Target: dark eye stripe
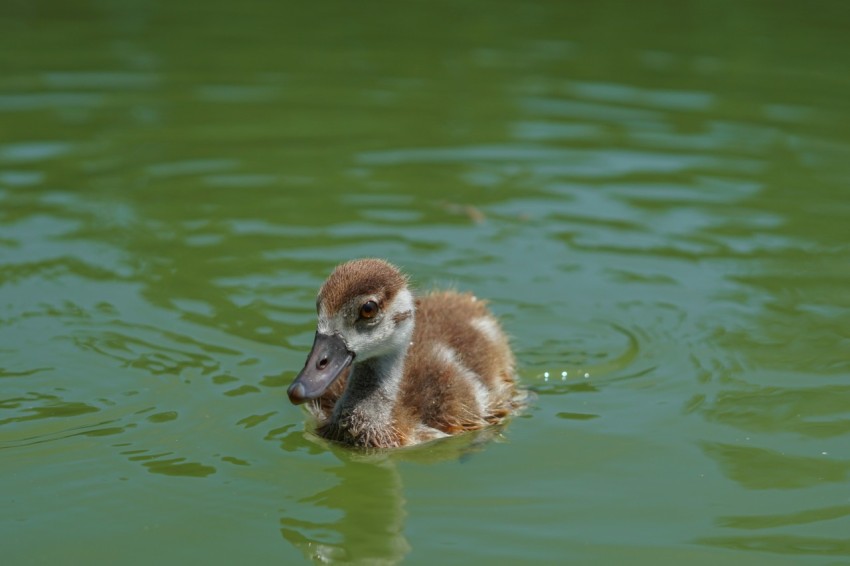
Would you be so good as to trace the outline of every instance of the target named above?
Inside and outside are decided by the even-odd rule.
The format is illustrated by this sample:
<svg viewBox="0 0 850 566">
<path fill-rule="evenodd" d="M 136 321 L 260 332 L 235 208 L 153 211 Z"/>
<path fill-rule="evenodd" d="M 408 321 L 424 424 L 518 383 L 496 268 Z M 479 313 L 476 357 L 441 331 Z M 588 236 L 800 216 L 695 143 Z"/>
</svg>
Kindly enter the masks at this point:
<svg viewBox="0 0 850 566">
<path fill-rule="evenodd" d="M 404 311 L 406 312 L 397 313 L 392 317 L 393 321 L 397 324 L 407 319 L 412 315 L 412 311 Z"/>
</svg>

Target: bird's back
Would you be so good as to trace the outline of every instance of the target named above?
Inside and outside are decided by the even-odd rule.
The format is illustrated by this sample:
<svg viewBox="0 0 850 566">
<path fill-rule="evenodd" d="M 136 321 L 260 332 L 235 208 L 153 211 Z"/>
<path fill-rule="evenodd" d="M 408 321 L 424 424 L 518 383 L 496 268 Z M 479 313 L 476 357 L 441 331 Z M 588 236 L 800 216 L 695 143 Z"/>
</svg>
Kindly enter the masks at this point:
<svg viewBox="0 0 850 566">
<path fill-rule="evenodd" d="M 467 293 L 444 291 L 425 295 L 416 301 L 416 323 L 410 348 L 408 352 L 397 411 L 397 421 L 400 429 L 426 430 L 430 428 L 448 434 L 480 428 L 498 421 L 514 408 L 514 388 L 515 362 L 506 336 L 484 302 Z"/>
</svg>

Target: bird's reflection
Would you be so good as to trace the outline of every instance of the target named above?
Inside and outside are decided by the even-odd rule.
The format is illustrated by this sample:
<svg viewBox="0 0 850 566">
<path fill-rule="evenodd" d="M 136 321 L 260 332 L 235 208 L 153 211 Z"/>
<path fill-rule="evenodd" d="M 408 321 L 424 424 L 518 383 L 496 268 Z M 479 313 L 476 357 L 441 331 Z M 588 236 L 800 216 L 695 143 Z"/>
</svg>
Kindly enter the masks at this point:
<svg viewBox="0 0 850 566">
<path fill-rule="evenodd" d="M 372 458 L 359 462 L 349 457 L 326 471 L 340 480 L 334 486 L 302 499 L 299 503 L 342 511 L 342 515 L 329 522 L 319 522 L 284 516 L 281 520 L 281 533 L 288 541 L 301 550 L 308 559 L 321 563 L 392 564 L 400 562 L 411 549 L 403 533 L 405 516 L 401 480 L 394 461 L 384 458 Z"/>
<path fill-rule="evenodd" d="M 336 485 L 299 499 L 297 509 L 292 509 L 280 519 L 282 536 L 301 551 L 310 560 L 321 563 L 368 564 L 395 564 L 401 562 L 411 547 L 404 534 L 406 512 L 402 480 L 399 467 L 400 462 L 415 462 L 417 466 L 443 462 L 463 462 L 501 434 L 502 427 L 491 427 L 483 430 L 406 449 L 366 452 L 353 450 L 329 443 L 325 446 L 334 453 L 339 463 L 325 470 L 326 474 L 337 479 Z M 332 519 L 321 520 L 322 513 L 317 511 L 338 511 Z"/>
</svg>

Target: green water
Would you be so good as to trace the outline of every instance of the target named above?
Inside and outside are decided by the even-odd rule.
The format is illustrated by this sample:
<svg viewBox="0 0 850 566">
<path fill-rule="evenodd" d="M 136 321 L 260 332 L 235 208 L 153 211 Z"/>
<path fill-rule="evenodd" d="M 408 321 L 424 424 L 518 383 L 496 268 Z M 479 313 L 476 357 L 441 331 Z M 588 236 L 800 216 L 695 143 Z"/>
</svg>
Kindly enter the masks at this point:
<svg viewBox="0 0 850 566">
<path fill-rule="evenodd" d="M 319 2 L 65 1 L 6 1 L 0 9 L 0 556 L 2 564 L 298 564 L 312 559 L 344 563 L 849 564 L 850 538 L 850 9 L 845 2 Z M 513 338 L 522 384 L 537 394 L 530 408 L 499 430 L 368 459 L 314 439 L 303 411 L 289 404 L 284 390 L 304 361 L 313 336 L 315 291 L 335 263 L 359 256 L 385 257 L 404 267 L 422 288 L 451 285 L 489 299 Z"/>
</svg>

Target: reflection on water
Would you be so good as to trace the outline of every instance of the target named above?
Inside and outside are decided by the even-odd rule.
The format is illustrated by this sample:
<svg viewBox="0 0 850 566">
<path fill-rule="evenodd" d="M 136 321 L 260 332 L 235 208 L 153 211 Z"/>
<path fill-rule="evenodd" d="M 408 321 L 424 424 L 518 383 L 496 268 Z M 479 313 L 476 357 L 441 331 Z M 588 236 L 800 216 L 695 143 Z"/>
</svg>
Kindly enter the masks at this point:
<svg viewBox="0 0 850 566">
<path fill-rule="evenodd" d="M 8 45 L 0 89 L 0 489 L 16 496 L 0 513 L 3 532 L 14 534 L 13 563 L 88 555 L 104 543 L 92 525 L 120 524 L 116 501 L 136 510 L 117 547 L 122 554 L 153 560 L 179 555 L 197 532 L 210 533 L 194 550 L 218 560 L 250 547 L 257 561 L 285 560 L 419 562 L 498 559 L 599 561 L 639 555 L 649 561 L 760 563 L 781 558 L 836 559 L 848 557 L 846 494 L 850 460 L 848 200 L 850 148 L 843 2 L 825 2 L 813 11 L 791 3 L 645 3 L 610 6 L 544 2 L 446 7 L 417 2 L 378 15 L 338 1 L 324 7 L 229 3 L 84 2 L 73 9 L 50 0 L 8 5 L 0 29 Z M 305 416 L 285 400 L 285 388 L 302 363 L 312 336 L 315 290 L 332 264 L 357 256 L 384 256 L 404 266 L 422 286 L 456 286 L 488 299 L 513 337 L 523 385 L 540 394 L 496 446 L 475 437 L 374 463 L 305 438 Z M 471 506 L 432 496 L 462 484 Z M 503 516 L 523 518 L 506 529 Z"/>
<path fill-rule="evenodd" d="M 803 555 L 814 556 L 839 556 L 844 557 L 850 554 L 850 540 L 843 540 L 816 536 L 806 537 L 784 534 L 786 535 L 760 536 L 721 537 L 708 537 L 697 541 L 703 544 L 737 550 L 795 556 Z"/>
<path fill-rule="evenodd" d="M 752 432 L 791 432 L 795 434 L 817 438 L 839 437 L 850 432 L 850 417 L 842 419 L 850 405 L 850 387 L 834 385 L 805 389 L 800 388 L 754 387 L 745 390 L 725 391 L 718 393 L 711 406 L 704 409 L 703 413 L 706 418 Z"/>
<path fill-rule="evenodd" d="M 828 483 L 844 483 L 850 473 L 850 461 L 838 460 L 829 457 L 827 453 L 822 453 L 820 457 L 792 455 L 782 452 L 753 447 L 715 443 L 706 443 L 703 448 L 707 455 L 717 460 L 728 477 L 750 489 L 794 489 Z"/>
<path fill-rule="evenodd" d="M 360 564 L 397 564 L 411 549 L 404 535 L 404 523 L 405 515 L 401 479 L 393 462 L 388 460 L 380 463 L 357 463 L 350 460 L 325 471 L 339 482 L 332 487 L 300 498 L 299 503 L 308 504 L 314 509 L 337 510 L 335 520 L 312 521 L 292 516 L 283 516 L 280 521 L 282 536 L 302 551 L 305 557 L 320 563 L 334 562 Z"/>
<path fill-rule="evenodd" d="M 25 415 L 0 420 L 0 425 L 15 422 L 22 422 L 30 420 L 50 418 L 64 418 L 77 416 L 98 411 L 98 408 L 79 402 L 64 402 L 58 396 L 33 394 L 31 396 L 15 398 L 4 399 L 0 405 L 1 409 L 16 409 Z M 32 406 L 36 403 L 41 403 L 43 406 Z"/>
<path fill-rule="evenodd" d="M 753 530 L 791 525 L 800 525 L 850 516 L 850 505 L 841 505 L 807 510 L 783 515 L 772 515 L 740 516 L 719 518 L 718 523 L 722 526 L 748 530 Z"/>
<path fill-rule="evenodd" d="M 280 447 L 290 452 L 302 450 L 320 453 L 330 450 L 338 460 L 330 467 L 322 470 L 324 476 L 333 478 L 333 487 L 324 487 L 315 493 L 290 496 L 297 503 L 286 507 L 280 521 L 282 536 L 309 559 L 317 563 L 398 564 L 412 549 L 405 535 L 406 504 L 402 479 L 402 467 L 406 462 L 429 468 L 442 463 L 450 465 L 466 463 L 492 443 L 503 440 L 501 433 L 510 423 L 503 423 L 490 428 L 414 447 L 396 450 L 352 450 L 329 442 L 310 433 L 292 432 L 285 435 Z"/>
<path fill-rule="evenodd" d="M 216 467 L 205 465 L 195 462 L 187 462 L 185 457 L 171 457 L 175 454 L 171 452 L 150 453 L 146 450 L 128 450 L 122 452 L 130 462 L 139 462 L 152 473 L 177 476 L 200 477 L 204 477 L 216 472 Z"/>
</svg>

